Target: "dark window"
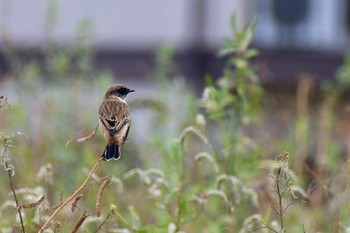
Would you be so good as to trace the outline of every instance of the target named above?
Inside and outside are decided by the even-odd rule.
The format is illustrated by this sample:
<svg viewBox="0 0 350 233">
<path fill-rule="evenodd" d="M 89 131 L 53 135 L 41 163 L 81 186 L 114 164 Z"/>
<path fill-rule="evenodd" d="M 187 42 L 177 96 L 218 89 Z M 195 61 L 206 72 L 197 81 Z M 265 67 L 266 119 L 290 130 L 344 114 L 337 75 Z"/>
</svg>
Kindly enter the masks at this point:
<svg viewBox="0 0 350 233">
<path fill-rule="evenodd" d="M 349 34 L 350 30 L 350 0 L 346 0 L 345 3 L 345 23 L 346 29 Z"/>
<path fill-rule="evenodd" d="M 288 26 L 293 26 L 299 23 L 305 19 L 307 15 L 309 2 L 308 0 L 274 0 L 273 5 L 273 12 L 274 16 L 278 23 Z"/>
</svg>

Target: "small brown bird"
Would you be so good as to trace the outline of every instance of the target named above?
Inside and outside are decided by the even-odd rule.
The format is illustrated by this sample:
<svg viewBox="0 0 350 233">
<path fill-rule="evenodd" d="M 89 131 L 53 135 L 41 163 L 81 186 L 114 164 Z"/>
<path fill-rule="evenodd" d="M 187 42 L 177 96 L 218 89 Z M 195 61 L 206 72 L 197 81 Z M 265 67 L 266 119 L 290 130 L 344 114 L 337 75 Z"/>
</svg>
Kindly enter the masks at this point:
<svg viewBox="0 0 350 233">
<path fill-rule="evenodd" d="M 131 122 L 129 115 L 128 106 L 124 99 L 129 93 L 135 91 L 119 84 L 117 84 L 110 87 L 106 92 L 103 100 L 100 105 L 98 113 L 99 117 L 99 128 L 107 142 L 107 145 L 102 156 L 103 159 L 107 161 L 112 159 L 117 160 L 121 157 L 121 150 L 127 138 Z"/>
</svg>

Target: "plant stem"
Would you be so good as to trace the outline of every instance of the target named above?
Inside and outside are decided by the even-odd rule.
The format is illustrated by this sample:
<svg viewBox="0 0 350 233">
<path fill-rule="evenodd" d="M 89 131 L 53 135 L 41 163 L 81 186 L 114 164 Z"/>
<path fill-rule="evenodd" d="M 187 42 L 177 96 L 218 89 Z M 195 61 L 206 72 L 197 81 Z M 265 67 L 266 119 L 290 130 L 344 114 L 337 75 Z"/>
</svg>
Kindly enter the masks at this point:
<svg viewBox="0 0 350 233">
<path fill-rule="evenodd" d="M 107 216 L 98 227 L 94 232 L 95 233 L 97 233 L 103 226 L 107 221 L 111 215 L 111 211 L 110 211 Z"/>
<path fill-rule="evenodd" d="M 50 223 L 57 214 L 71 201 L 84 189 L 88 181 L 94 172 L 97 170 L 98 166 L 102 160 L 103 159 L 99 159 L 95 164 L 94 166 L 81 186 L 68 197 L 55 211 L 45 223 L 41 228 L 39 231 L 39 233 L 43 232 L 49 225 Z"/>
<path fill-rule="evenodd" d="M 12 180 L 11 169 L 9 169 L 9 167 L 6 161 L 5 164 L 5 165 L 8 172 L 8 175 L 11 189 L 14 196 L 15 201 L 17 210 L 20 218 L 21 228 L 22 228 L 22 232 L 25 233 L 24 223 L 23 220 L 20 207 L 19 206 L 18 200 L 17 197 L 13 184 Z"/>
<path fill-rule="evenodd" d="M 182 195 L 183 195 L 182 191 L 183 187 L 182 186 L 178 194 L 178 200 L 177 213 L 175 225 L 176 225 L 176 230 L 173 232 L 177 232 L 180 231 L 181 222 L 182 212 L 181 201 L 182 203 Z"/>
<path fill-rule="evenodd" d="M 280 188 L 280 184 L 279 184 L 281 177 L 280 178 L 281 172 L 281 167 L 280 167 L 277 174 L 276 185 L 277 191 L 279 202 L 279 213 L 278 213 L 280 217 L 281 231 L 282 233 L 286 231 L 284 231 L 283 212 L 282 197 L 282 194 Z"/>
</svg>

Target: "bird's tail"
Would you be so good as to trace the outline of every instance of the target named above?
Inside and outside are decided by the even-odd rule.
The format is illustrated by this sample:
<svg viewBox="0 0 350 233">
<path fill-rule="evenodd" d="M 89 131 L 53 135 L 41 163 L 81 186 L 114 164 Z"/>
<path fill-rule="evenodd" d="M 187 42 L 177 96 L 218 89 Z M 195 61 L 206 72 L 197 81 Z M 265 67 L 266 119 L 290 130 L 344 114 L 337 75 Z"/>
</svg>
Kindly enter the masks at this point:
<svg viewBox="0 0 350 233">
<path fill-rule="evenodd" d="M 101 157 L 104 159 L 102 160 L 108 161 L 113 159 L 114 160 L 118 160 L 120 158 L 121 154 L 121 152 L 119 147 L 116 143 L 112 143 L 114 144 L 107 145 L 104 151 L 104 152 Z"/>
</svg>

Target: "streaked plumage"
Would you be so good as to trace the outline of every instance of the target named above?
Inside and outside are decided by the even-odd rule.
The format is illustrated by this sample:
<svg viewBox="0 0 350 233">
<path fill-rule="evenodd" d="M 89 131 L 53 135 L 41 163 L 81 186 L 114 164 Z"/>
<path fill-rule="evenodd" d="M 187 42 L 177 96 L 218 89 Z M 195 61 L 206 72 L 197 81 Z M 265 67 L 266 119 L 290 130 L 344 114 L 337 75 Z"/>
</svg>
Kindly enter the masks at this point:
<svg viewBox="0 0 350 233">
<path fill-rule="evenodd" d="M 128 106 L 124 99 L 127 95 L 129 93 L 134 91 L 122 85 L 117 84 L 110 87 L 107 91 L 105 95 L 104 99 L 100 105 L 98 113 L 99 119 L 99 128 L 103 135 L 106 140 L 107 144 L 105 151 L 102 155 L 103 159 L 107 161 L 112 159 L 116 160 L 120 158 L 121 154 L 121 150 L 127 138 L 131 122 L 129 115 Z"/>
</svg>

